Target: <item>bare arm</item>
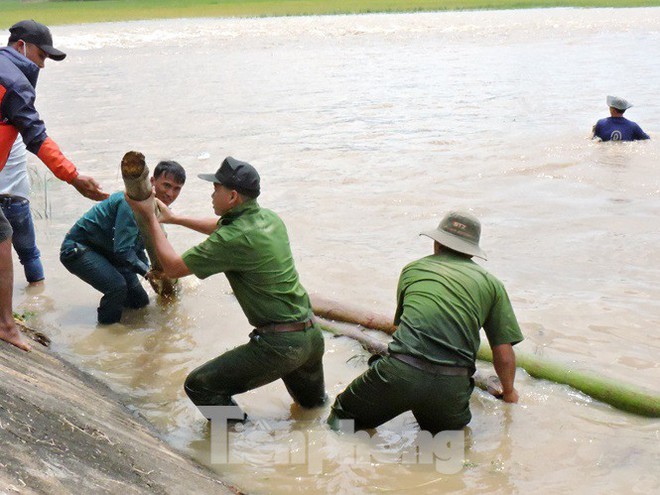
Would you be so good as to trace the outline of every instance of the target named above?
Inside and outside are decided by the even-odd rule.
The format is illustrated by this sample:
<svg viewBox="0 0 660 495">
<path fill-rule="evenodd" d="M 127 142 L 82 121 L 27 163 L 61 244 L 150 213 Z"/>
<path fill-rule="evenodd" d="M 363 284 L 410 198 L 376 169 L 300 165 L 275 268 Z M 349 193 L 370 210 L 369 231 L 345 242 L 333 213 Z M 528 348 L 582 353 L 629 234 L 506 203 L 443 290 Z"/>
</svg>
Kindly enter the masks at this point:
<svg viewBox="0 0 660 495">
<path fill-rule="evenodd" d="M 514 387 L 514 383 L 516 366 L 516 359 L 512 344 L 503 344 L 492 347 L 493 361 L 495 370 L 501 382 L 503 391 L 503 401 L 513 403 L 518 402 L 518 393 Z"/>
<path fill-rule="evenodd" d="M 202 218 L 198 218 L 182 216 L 174 214 L 162 201 L 156 199 L 160 213 L 158 219 L 160 223 L 167 224 L 174 224 L 183 226 L 201 233 L 209 235 L 217 229 L 218 217 Z"/>
<path fill-rule="evenodd" d="M 166 237 L 158 222 L 155 212 L 153 192 L 150 197 L 143 201 L 136 201 L 132 200 L 125 194 L 126 200 L 136 215 L 141 215 L 144 219 L 155 248 L 158 259 L 161 264 L 164 276 L 168 278 L 180 278 L 191 274 L 191 273 L 181 256 L 177 254 Z"/>
</svg>

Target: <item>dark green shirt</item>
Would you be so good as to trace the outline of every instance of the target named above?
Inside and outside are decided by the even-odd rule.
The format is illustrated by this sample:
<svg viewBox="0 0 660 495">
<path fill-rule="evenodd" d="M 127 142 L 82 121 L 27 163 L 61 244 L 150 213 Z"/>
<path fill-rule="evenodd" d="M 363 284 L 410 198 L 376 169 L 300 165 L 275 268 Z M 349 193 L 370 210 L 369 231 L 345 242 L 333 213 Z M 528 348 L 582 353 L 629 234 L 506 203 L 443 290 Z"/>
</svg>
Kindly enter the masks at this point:
<svg viewBox="0 0 660 495">
<path fill-rule="evenodd" d="M 424 358 L 432 362 L 445 365 L 473 367 L 480 342 L 480 328 L 484 329 L 491 347 L 505 343 L 515 344 L 524 340 L 506 291 L 502 283 L 483 268 L 470 259 L 450 252 L 444 252 L 437 255 L 432 255 L 410 263 L 402 271 L 398 285 L 395 321 L 398 327 L 389 346 L 390 352 L 402 353 Z"/>
<path fill-rule="evenodd" d="M 302 322 L 312 316 L 311 304 L 307 293 L 300 283 L 293 259 L 285 225 L 274 212 L 260 207 L 255 200 L 250 200 L 224 214 L 218 223 L 218 229 L 200 244 L 183 253 L 183 261 L 193 274 L 202 279 L 217 273 L 224 272 L 241 307 L 251 325 L 256 327 L 274 323 Z"/>
</svg>

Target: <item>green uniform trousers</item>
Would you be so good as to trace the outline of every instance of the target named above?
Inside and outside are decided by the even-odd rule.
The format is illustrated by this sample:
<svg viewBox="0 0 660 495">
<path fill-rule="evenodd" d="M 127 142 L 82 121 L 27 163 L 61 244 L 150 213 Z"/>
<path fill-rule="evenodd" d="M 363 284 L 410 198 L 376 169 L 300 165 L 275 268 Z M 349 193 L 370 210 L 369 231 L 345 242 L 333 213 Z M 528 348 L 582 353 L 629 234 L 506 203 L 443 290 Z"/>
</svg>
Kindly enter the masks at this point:
<svg viewBox="0 0 660 495">
<path fill-rule="evenodd" d="M 355 420 L 355 430 L 373 429 L 406 411 L 412 411 L 421 429 L 434 434 L 440 431 L 462 429 L 471 419 L 469 400 L 474 387 L 472 378 L 464 376 L 451 376 L 441 375 L 418 369 L 391 357 L 387 356 L 376 361 L 371 368 L 353 381 L 336 399 L 332 407 L 328 422 L 333 429 L 339 429 L 339 420 Z"/>
<path fill-rule="evenodd" d="M 217 406 L 236 405 L 232 396 L 267 384 L 281 378 L 293 399 L 303 407 L 310 408 L 322 405 L 326 399 L 322 361 L 324 350 L 324 340 L 320 329 L 316 324 L 304 330 L 293 332 L 251 333 L 249 342 L 233 349 L 206 363 L 191 372 L 185 381 L 184 388 L 189 398 L 198 406 Z"/>
</svg>

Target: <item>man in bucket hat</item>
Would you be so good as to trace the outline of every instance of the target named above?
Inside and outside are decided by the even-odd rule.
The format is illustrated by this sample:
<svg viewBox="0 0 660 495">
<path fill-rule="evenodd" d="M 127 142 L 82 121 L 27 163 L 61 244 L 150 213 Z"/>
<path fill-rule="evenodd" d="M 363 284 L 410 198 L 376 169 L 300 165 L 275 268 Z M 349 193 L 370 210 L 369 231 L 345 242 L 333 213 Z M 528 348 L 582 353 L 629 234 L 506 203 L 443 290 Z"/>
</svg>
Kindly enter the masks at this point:
<svg viewBox="0 0 660 495">
<path fill-rule="evenodd" d="M 19 133 L 28 150 L 38 156 L 57 178 L 74 186 L 81 195 L 94 200 L 101 200 L 108 197 L 92 177 L 80 175 L 77 169 L 62 153 L 58 145 L 47 135 L 45 126 L 34 105 L 36 96 L 35 89 L 40 69 L 44 68 L 46 59 L 50 58 L 59 62 L 66 57 L 65 53 L 53 47 L 52 35 L 47 27 L 32 20 L 25 20 L 14 24 L 11 28 L 7 47 L 0 48 L 0 171 L 7 162 L 13 145 Z M 30 346 L 25 342 L 13 320 L 12 304 L 13 270 L 11 255 L 11 245 L 12 229 L 4 214 L 0 210 L 0 339 L 8 342 L 24 350 L 29 350 Z"/>
<path fill-rule="evenodd" d="M 375 361 L 365 373 L 354 380 L 334 401 L 328 423 L 335 429 L 340 428 L 340 420 L 354 420 L 355 429 L 372 429 L 407 411 L 412 411 L 421 429 L 435 434 L 440 431 L 461 429 L 471 421 L 469 401 L 474 385 L 472 378 L 480 337 L 479 332 L 483 327 L 493 352 L 494 366 L 502 384 L 503 400 L 516 403 L 519 395 L 514 387 L 515 355 L 512 346 L 524 340 L 503 284 L 470 258 L 474 256 L 486 259 L 486 255 L 479 245 L 481 228 L 478 220 L 469 213 L 452 211 L 443 218 L 437 229 L 420 233 L 434 239 L 434 254 L 408 264 L 402 271 L 398 285 L 395 318 L 396 331 L 388 348 L 389 355 Z"/>
<path fill-rule="evenodd" d="M 599 137 L 601 141 L 626 141 L 645 140 L 650 137 L 641 129 L 639 125 L 623 117 L 625 111 L 633 105 L 626 100 L 622 98 L 614 96 L 607 96 L 606 101 L 610 111 L 610 117 L 599 120 L 593 128 L 593 138 Z"/>
<path fill-rule="evenodd" d="M 294 263 L 285 224 L 274 212 L 260 207 L 256 200 L 260 193 L 260 176 L 249 163 L 227 157 L 214 174 L 200 174 L 200 178 L 213 183 L 214 189 L 212 196 L 214 211 L 220 218 L 200 219 L 174 215 L 161 205 L 162 222 L 181 225 L 209 235 L 206 240 L 179 256 L 174 250 L 158 225 L 154 212 L 153 199 L 137 202 L 127 199 L 135 212 L 146 219 L 165 277 L 178 278 L 192 274 L 202 279 L 214 274 L 224 272 L 247 319 L 254 328 L 247 343 L 225 353 L 192 371 L 185 381 L 184 390 L 196 406 L 237 406 L 232 397 L 281 378 L 293 399 L 304 408 L 321 406 L 326 400 L 322 362 L 324 343 L 319 326 L 314 322 L 310 299 L 300 282 Z M 208 418 L 208 409 L 200 407 L 201 412 Z"/>
</svg>

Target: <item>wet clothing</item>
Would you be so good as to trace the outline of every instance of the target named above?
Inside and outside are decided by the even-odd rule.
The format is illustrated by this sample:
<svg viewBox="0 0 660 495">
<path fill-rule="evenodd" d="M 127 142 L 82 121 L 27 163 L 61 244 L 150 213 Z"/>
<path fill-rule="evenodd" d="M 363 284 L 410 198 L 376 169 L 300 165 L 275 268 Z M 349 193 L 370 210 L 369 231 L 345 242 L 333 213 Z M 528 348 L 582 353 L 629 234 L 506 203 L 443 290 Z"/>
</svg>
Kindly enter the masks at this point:
<svg viewBox="0 0 660 495">
<path fill-rule="evenodd" d="M 232 396 L 282 378 L 293 399 L 304 407 L 316 407 L 325 401 L 325 391 L 322 364 L 324 344 L 320 329 L 310 322 L 307 328 L 285 332 L 269 331 L 268 326 L 310 321 L 313 315 L 309 296 L 301 284 L 294 263 L 285 224 L 274 212 L 260 207 L 255 200 L 249 200 L 224 214 L 218 223 L 218 229 L 204 241 L 183 254 L 183 261 L 193 274 L 202 279 L 217 273 L 225 273 L 237 300 L 251 325 L 258 329 L 251 334 L 249 342 L 230 351 L 194 370 L 188 377 L 185 384 L 186 393 L 196 405 L 234 405 Z"/>
<path fill-rule="evenodd" d="M 249 342 L 237 347 L 202 365 L 189 374 L 184 385 L 185 392 L 196 405 L 236 405 L 231 397 L 259 387 L 281 378 L 292 398 L 303 407 L 310 408 L 322 405 L 325 400 L 325 391 L 322 361 L 324 341 L 319 327 L 315 325 L 303 331 L 280 333 L 260 333 L 254 330 L 250 335 Z"/>
<path fill-rule="evenodd" d="M 640 127 L 639 125 L 623 117 L 608 117 L 598 121 L 594 128 L 594 136 L 599 138 L 603 141 L 624 141 L 645 140 L 650 138 Z"/>
<path fill-rule="evenodd" d="M 499 280 L 469 258 L 447 251 L 412 262 L 403 269 L 398 283 L 394 339 L 389 345 L 389 356 L 377 361 L 372 367 L 354 381 L 336 398 L 329 421 L 334 426 L 339 419 L 355 419 L 357 429 L 374 428 L 407 410 L 411 410 L 423 429 L 435 433 L 444 429 L 462 428 L 470 421 L 469 398 L 473 388 L 472 374 L 480 341 L 480 328 L 484 329 L 490 345 L 515 344 L 524 340 L 505 289 Z M 413 365 L 397 359 L 397 355 L 409 356 Z"/>
<path fill-rule="evenodd" d="M 354 420 L 355 431 L 359 430 L 375 428 L 407 411 L 412 412 L 422 430 L 435 434 L 440 431 L 460 429 L 469 423 L 471 416 L 469 408 L 469 399 L 475 385 L 471 377 L 442 375 L 418 369 L 390 356 L 386 356 L 378 360 L 364 373 L 351 382 L 345 391 L 340 394 L 333 405 L 328 422 L 333 429 L 339 429 L 339 420 Z"/>
<path fill-rule="evenodd" d="M 145 275 L 149 268 L 143 242 L 133 212 L 125 200 L 123 192 L 115 192 L 107 199 L 97 204 L 81 217 L 66 235 L 61 247 L 60 260 L 68 270 L 104 294 L 98 309 L 98 322 L 104 324 L 119 322 L 124 307 L 137 308 L 147 305 L 149 298 L 136 275 Z"/>
<path fill-rule="evenodd" d="M 0 194 L 0 208 L 12 227 L 12 244 L 21 264 L 22 264 L 26 280 L 30 283 L 40 281 L 44 279 L 44 271 L 40 256 L 40 252 L 36 245 L 36 238 L 29 200 L 18 197 L 13 197 L 9 196 L 3 197 Z"/>
<path fill-rule="evenodd" d="M 16 139 L 4 169 L 0 170 L 0 207 L 13 229 L 12 243 L 20 262 L 23 266 L 26 279 L 30 283 L 39 281 L 44 279 L 44 272 L 40 257 L 40 252 L 36 245 L 36 238 L 29 200 L 30 186 L 27 169 L 27 156 L 26 148 L 20 135 Z"/>
<path fill-rule="evenodd" d="M 4 167 L 18 133 L 21 134 L 28 150 L 38 156 L 57 178 L 66 182 L 71 183 L 78 175 L 76 168 L 62 153 L 56 143 L 47 135 L 45 126 L 34 105 L 36 95 L 35 90 L 39 72 L 38 66 L 11 47 L 2 47 L 0 51 L 0 170 Z"/>
</svg>

